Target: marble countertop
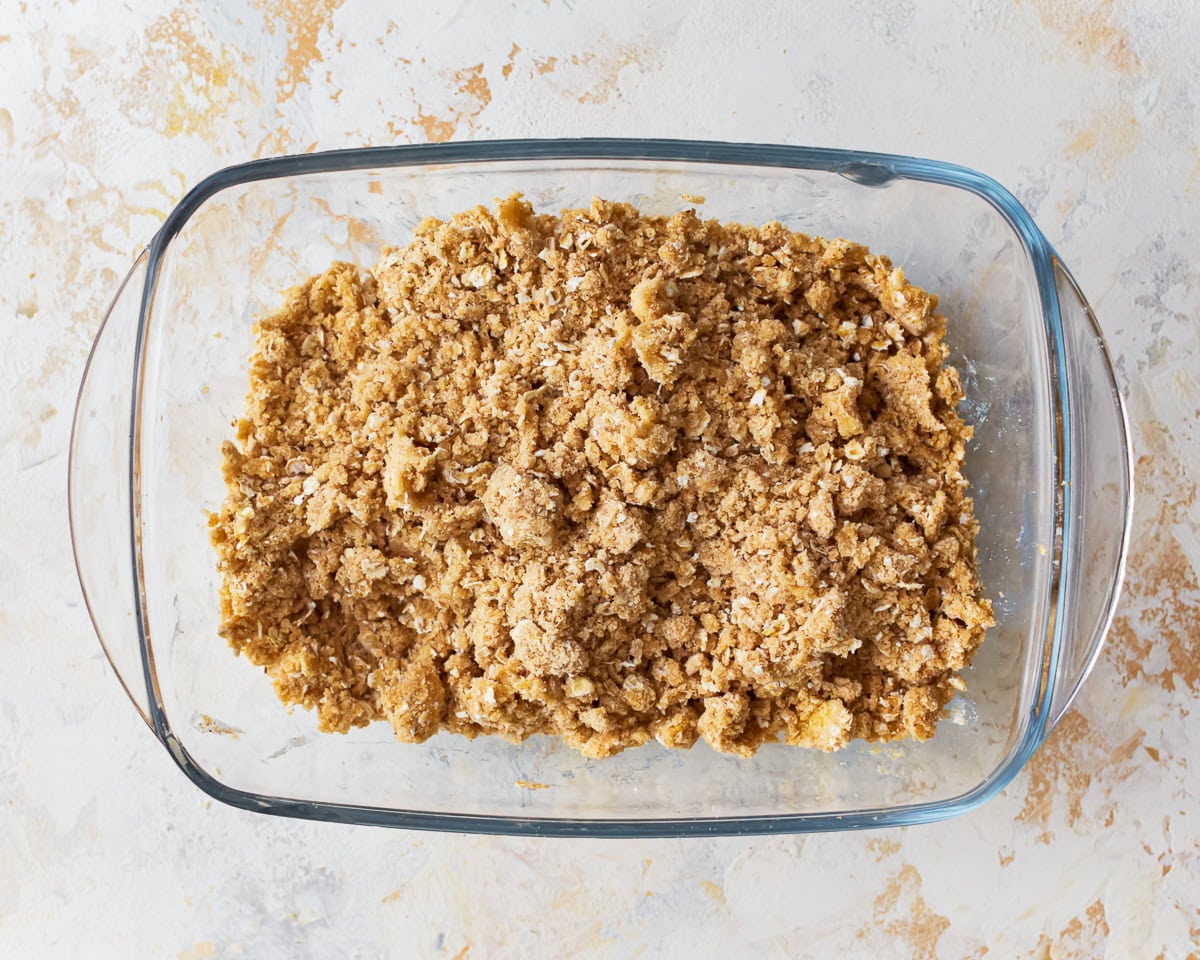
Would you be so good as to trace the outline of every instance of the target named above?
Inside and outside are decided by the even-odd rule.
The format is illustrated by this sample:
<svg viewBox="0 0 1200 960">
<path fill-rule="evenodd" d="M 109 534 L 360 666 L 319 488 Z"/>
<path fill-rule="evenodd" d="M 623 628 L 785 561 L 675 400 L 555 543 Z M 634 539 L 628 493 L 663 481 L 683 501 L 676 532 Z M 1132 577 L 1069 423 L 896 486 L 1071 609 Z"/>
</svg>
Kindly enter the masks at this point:
<svg viewBox="0 0 1200 960">
<path fill-rule="evenodd" d="M 555 0 L 388 4 L 331 0 L 93 3 L 0 0 L 0 636 L 0 955 L 9 957 L 376 958 L 807 956 L 1137 958 L 1200 957 L 1200 727 L 1200 504 L 1200 265 L 1200 16 L 1179 0 L 1026 0 L 1010 3 L 821 0 L 809 4 Z M 220 165 L 286 152 L 431 140 L 588 135 L 688 137 L 869 148 L 955 161 L 986 171 L 1013 190 L 1073 268 L 1107 332 L 1131 407 L 1140 491 L 1128 586 L 1107 647 L 1074 709 L 1005 793 L 977 811 L 940 825 L 856 834 L 672 841 L 535 840 L 412 833 L 278 820 L 213 804 L 181 775 L 132 710 L 99 649 L 76 585 L 66 520 L 66 448 L 76 385 L 102 313 L 129 263 L 188 187 Z"/>
</svg>

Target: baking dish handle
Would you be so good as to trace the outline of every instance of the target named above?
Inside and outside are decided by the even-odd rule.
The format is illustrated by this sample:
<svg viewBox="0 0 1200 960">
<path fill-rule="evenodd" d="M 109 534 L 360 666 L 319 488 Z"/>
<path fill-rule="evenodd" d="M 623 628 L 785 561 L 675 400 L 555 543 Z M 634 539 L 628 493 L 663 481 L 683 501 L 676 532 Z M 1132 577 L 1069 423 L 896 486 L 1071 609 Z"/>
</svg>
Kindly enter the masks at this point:
<svg viewBox="0 0 1200 960">
<path fill-rule="evenodd" d="M 124 279 L 102 323 L 89 356 L 78 395 L 72 429 L 68 477 L 68 508 L 75 563 L 85 602 L 108 661 L 143 719 L 150 725 L 150 718 L 143 650 L 135 616 L 136 597 L 130 525 L 131 507 L 130 464 L 132 395 L 139 315 L 149 254 L 144 249 Z"/>
<path fill-rule="evenodd" d="M 1060 565 L 1061 574 L 1069 579 L 1062 594 L 1068 604 L 1058 612 L 1065 617 L 1064 644 L 1058 655 L 1049 714 L 1051 727 L 1062 718 L 1096 661 L 1113 617 L 1123 580 L 1133 512 L 1133 464 L 1128 425 L 1111 358 L 1095 315 L 1065 265 L 1055 256 L 1054 270 L 1066 350 L 1068 409 L 1066 442 L 1071 456 L 1071 474 L 1062 491 L 1070 530 L 1065 546 L 1073 562 Z"/>
</svg>

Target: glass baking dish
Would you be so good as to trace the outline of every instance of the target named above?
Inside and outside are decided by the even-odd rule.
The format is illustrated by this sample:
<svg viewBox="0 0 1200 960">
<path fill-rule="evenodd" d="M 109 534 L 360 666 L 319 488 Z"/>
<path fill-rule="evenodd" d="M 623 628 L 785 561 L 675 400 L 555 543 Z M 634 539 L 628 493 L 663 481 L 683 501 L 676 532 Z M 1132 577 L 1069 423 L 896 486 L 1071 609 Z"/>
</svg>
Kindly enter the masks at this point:
<svg viewBox="0 0 1200 960">
<path fill-rule="evenodd" d="M 1021 768 L 1065 711 L 1097 657 L 1121 586 L 1132 507 L 1132 469 L 1127 427 L 1110 360 L 1095 318 L 1056 252 L 1013 196 L 989 177 L 954 165 L 899 156 L 821 149 L 679 141 L 594 139 L 399 146 L 284 157 L 231 167 L 206 178 L 181 201 L 130 270 L 100 330 L 80 388 L 71 447 L 69 495 L 72 535 L 81 585 L 105 651 L 136 707 L 185 774 L 212 797 L 239 807 L 287 816 L 414 828 L 518 834 L 645 836 L 838 830 L 938 820 L 970 809 L 997 793 Z M 998 619 L 933 741 L 855 745 L 835 755 L 772 744 L 747 761 L 718 754 L 702 744 L 684 753 L 652 744 L 595 762 L 545 737 L 517 746 L 488 736 L 471 741 L 443 734 L 421 745 L 398 744 L 385 722 L 342 735 L 319 734 L 312 714 L 282 708 L 266 676 L 235 655 L 218 635 L 218 580 L 205 517 L 224 498 L 220 450 L 243 406 L 254 317 L 278 304 L 281 290 L 339 260 L 372 265 L 382 243 L 404 243 L 416 224 L 521 191 L 542 211 L 587 205 L 593 195 L 632 202 L 648 213 L 669 213 L 689 205 L 680 195 L 703 195 L 702 216 L 760 224 L 773 219 L 808 234 L 849 237 L 893 258 L 915 283 L 938 293 L 949 322 L 948 344 L 967 391 L 961 413 L 976 428 L 966 467 L 980 523 L 979 567 Z"/>
</svg>

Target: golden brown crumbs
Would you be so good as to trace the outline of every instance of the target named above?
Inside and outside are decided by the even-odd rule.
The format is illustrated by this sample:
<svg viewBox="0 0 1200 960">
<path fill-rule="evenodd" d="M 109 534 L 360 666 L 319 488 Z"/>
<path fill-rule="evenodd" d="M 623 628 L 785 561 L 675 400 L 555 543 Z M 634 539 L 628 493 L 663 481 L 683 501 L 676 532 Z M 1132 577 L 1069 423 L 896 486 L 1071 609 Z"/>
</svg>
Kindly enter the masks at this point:
<svg viewBox="0 0 1200 960">
<path fill-rule="evenodd" d="M 911 285 L 887 259 L 849 241 L 811 238 L 772 223 L 758 228 L 700 220 L 692 210 L 658 218 L 603 199 L 560 216 L 538 215 L 516 195 L 497 206 L 421 223 L 408 246 L 387 249 L 369 273 L 344 262 L 288 293 L 284 308 L 258 322 L 245 413 L 223 455 L 229 497 L 210 521 L 222 579 L 222 632 L 235 649 L 268 671 L 282 700 L 316 709 L 322 729 L 338 731 L 386 718 L 402 741 L 422 741 L 442 729 L 462 734 L 556 735 L 588 756 L 603 757 L 649 740 L 686 749 L 702 736 L 714 749 L 746 756 L 770 740 L 834 751 L 852 739 L 928 738 L 993 617 L 976 572 L 975 521 L 961 468 L 969 429 L 955 413 L 963 391 L 947 356 L 935 297 Z"/>
<path fill-rule="evenodd" d="M 207 714 L 200 714 L 196 719 L 196 727 L 206 733 L 211 733 L 228 736 L 233 739 L 237 739 L 243 731 L 237 728 L 224 724 Z"/>
</svg>

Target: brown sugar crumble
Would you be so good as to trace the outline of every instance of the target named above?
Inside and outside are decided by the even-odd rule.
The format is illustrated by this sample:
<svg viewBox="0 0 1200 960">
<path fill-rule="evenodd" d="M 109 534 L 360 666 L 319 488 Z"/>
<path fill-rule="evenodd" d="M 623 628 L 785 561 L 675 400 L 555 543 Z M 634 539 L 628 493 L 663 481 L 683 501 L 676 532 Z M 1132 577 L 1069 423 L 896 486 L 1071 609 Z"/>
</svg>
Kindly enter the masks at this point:
<svg viewBox="0 0 1200 960">
<path fill-rule="evenodd" d="M 955 412 L 963 391 L 947 356 L 935 297 L 909 284 L 889 260 L 849 241 L 811 238 L 772 222 L 760 228 L 700 220 L 692 209 L 662 218 L 598 198 L 587 208 L 541 216 L 516 195 L 497 206 L 421 223 L 408 246 L 387 249 L 369 273 L 344 262 L 288 293 L 283 309 L 258 321 L 245 412 L 223 454 L 228 498 L 210 521 L 222 582 L 222 635 L 271 677 L 282 700 L 316 709 L 322 730 L 338 731 L 386 718 L 401 741 L 423 741 L 440 730 L 520 739 L 546 733 L 595 758 L 649 741 L 685 749 L 701 737 L 717 750 L 747 756 L 771 740 L 834 751 L 853 739 L 929 738 L 993 617 L 976 571 L 976 524 L 961 467 L 970 430 Z"/>
</svg>

